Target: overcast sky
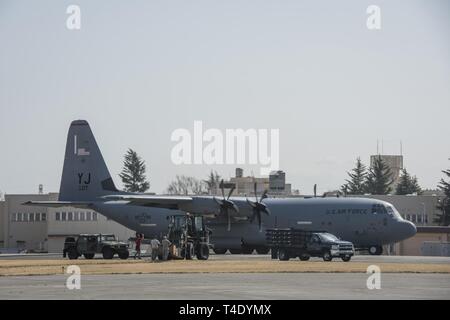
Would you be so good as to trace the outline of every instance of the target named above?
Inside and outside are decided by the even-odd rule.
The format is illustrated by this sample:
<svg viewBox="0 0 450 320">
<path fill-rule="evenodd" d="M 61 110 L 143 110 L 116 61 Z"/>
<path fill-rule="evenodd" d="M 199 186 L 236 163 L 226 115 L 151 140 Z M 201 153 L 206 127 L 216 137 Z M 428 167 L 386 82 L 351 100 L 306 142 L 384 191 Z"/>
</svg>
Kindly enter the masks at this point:
<svg viewBox="0 0 450 320">
<path fill-rule="evenodd" d="M 178 128 L 193 129 L 193 120 L 202 120 L 205 128 L 274 128 L 280 130 L 280 167 L 287 172 L 287 180 L 304 193 L 311 193 L 313 184 L 317 183 L 319 192 L 339 188 L 359 155 L 368 164 L 370 155 L 376 153 L 377 140 L 383 140 L 384 154 L 400 153 L 400 139 L 403 143 L 404 164 L 425 188 L 435 188 L 442 175 L 441 170 L 450 167 L 450 4 L 447 0 L 399 1 L 274 1 L 211 0 L 105 1 L 15 1 L 0 0 L 0 191 L 8 193 L 35 193 L 42 182 L 46 191 L 58 191 L 68 127 L 73 119 L 86 119 L 90 123 L 116 184 L 122 186 L 118 177 L 127 148 L 134 148 L 146 161 L 152 192 L 162 192 L 177 173 L 204 178 L 212 167 L 196 165 L 174 165 L 171 161 L 171 133 Z M 77 3 L 81 9 L 81 30 L 71 31 L 66 28 L 66 7 Z M 381 7 L 381 30 L 367 30 L 367 6 L 375 4 Z M 234 165 L 213 166 L 226 178 L 234 175 Z M 259 167 L 245 166 L 246 174 L 259 173 Z"/>
</svg>

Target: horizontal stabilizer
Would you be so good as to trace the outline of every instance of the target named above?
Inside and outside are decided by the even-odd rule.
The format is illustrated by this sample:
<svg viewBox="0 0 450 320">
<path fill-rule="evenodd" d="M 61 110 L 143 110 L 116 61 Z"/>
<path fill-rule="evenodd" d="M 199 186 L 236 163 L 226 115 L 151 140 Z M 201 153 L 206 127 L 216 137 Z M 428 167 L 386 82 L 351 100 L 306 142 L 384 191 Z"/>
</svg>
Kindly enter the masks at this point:
<svg viewBox="0 0 450 320">
<path fill-rule="evenodd" d="M 28 201 L 22 204 L 25 205 L 30 206 L 51 207 L 55 208 L 62 207 L 68 207 L 85 208 L 89 208 L 93 204 L 90 202 L 84 202 L 64 201 Z"/>
</svg>

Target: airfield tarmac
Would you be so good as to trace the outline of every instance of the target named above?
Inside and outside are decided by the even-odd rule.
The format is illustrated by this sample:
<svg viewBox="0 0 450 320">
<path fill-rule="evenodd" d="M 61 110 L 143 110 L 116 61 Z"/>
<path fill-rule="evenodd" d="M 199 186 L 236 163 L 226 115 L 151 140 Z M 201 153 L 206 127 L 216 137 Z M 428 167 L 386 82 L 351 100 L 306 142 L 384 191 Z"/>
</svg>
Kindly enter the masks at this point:
<svg viewBox="0 0 450 320">
<path fill-rule="evenodd" d="M 326 263 L 317 258 L 307 262 L 301 262 L 297 259 L 286 262 L 271 260 L 269 255 L 230 255 L 212 255 L 208 261 L 176 261 L 153 263 L 142 261 L 113 259 L 109 261 L 101 259 L 87 260 L 64 260 L 56 256 L 52 260 L 48 256 L 31 259 L 22 256 L 16 257 L 0 258 L 0 299 L 137 299 L 135 292 L 139 292 L 142 299 L 346 299 L 450 299 L 450 258 L 442 257 L 359 256 L 355 256 L 351 262 L 345 263 L 338 260 Z M 68 275 L 64 274 L 63 268 L 71 264 L 78 264 L 82 270 L 81 290 L 68 290 L 65 285 Z M 379 265 L 381 269 L 381 290 L 370 290 L 365 286 L 368 276 L 365 272 L 368 265 Z M 41 275 L 35 275 L 37 270 L 41 270 Z M 18 276 L 13 274 L 31 274 Z"/>
</svg>

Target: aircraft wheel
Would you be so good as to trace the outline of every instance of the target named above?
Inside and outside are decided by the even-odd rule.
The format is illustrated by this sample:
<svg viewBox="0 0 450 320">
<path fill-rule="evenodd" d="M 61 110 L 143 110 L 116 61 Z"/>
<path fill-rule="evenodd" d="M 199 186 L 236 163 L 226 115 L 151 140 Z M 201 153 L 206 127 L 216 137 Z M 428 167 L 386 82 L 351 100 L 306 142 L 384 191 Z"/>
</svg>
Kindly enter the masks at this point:
<svg viewBox="0 0 450 320">
<path fill-rule="evenodd" d="M 220 248 L 217 248 L 213 249 L 214 253 L 217 254 L 225 254 L 227 250 L 227 249 Z"/>
<path fill-rule="evenodd" d="M 229 249 L 229 252 L 232 254 L 240 254 L 242 253 L 241 249 Z"/>
<path fill-rule="evenodd" d="M 383 251 L 382 246 L 372 246 L 370 247 L 369 248 L 369 254 L 372 255 L 381 255 Z"/>
<path fill-rule="evenodd" d="M 289 258 L 289 254 L 287 250 L 285 249 L 279 249 L 278 254 L 280 262 L 281 261 L 288 261 L 290 257 Z"/>
<path fill-rule="evenodd" d="M 76 249 L 74 248 L 72 248 L 68 250 L 68 256 L 70 260 L 73 260 L 78 258 L 78 253 Z"/>
<path fill-rule="evenodd" d="M 332 261 L 332 257 L 333 258 L 330 252 L 329 251 L 325 251 L 323 254 L 323 260 L 326 261 Z"/>
<path fill-rule="evenodd" d="M 86 258 L 84 259 L 93 259 L 95 255 L 94 253 L 86 253 L 82 255 Z"/>
<path fill-rule="evenodd" d="M 109 247 L 105 247 L 102 252 L 103 258 L 106 259 L 112 259 L 114 255 L 114 251 L 110 248 Z"/>
<path fill-rule="evenodd" d="M 342 256 L 341 259 L 345 262 L 349 262 L 351 260 L 351 256 L 347 255 L 346 256 Z"/>
</svg>

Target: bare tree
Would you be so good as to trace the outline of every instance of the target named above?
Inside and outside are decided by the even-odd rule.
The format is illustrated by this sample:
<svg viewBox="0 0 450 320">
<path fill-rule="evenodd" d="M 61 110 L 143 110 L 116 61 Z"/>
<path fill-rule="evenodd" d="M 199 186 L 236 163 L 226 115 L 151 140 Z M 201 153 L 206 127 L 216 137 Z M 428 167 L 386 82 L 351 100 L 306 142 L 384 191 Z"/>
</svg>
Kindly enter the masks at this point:
<svg viewBox="0 0 450 320">
<path fill-rule="evenodd" d="M 167 189 L 167 194 L 178 195 L 184 195 L 193 194 L 197 195 L 205 193 L 205 183 L 202 181 L 195 178 L 182 175 L 177 175 L 174 181 L 170 183 Z"/>
</svg>

